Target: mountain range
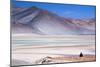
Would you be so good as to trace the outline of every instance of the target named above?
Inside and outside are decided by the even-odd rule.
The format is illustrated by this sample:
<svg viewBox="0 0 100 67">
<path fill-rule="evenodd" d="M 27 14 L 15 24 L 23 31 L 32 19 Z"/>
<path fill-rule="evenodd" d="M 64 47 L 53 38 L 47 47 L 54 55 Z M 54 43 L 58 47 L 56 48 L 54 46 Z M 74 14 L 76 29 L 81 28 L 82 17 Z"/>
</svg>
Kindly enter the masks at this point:
<svg viewBox="0 0 100 67">
<path fill-rule="evenodd" d="M 82 35 L 86 34 L 87 35 L 91 35 L 95 34 L 95 25 L 96 21 L 95 18 L 87 19 L 80 19 L 68 18 L 62 17 L 54 13 L 44 9 L 33 6 L 34 7 L 20 7 L 14 6 L 13 8 L 12 6 L 11 15 L 11 30 L 13 34 L 28 34 L 43 35 Z"/>
</svg>

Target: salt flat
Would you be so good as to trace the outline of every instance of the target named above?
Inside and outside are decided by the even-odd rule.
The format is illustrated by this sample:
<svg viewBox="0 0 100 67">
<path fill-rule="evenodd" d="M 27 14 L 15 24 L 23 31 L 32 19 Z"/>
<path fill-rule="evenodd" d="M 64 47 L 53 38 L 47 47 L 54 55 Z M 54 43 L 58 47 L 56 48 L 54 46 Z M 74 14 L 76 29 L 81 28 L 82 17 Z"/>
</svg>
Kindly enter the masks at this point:
<svg viewBox="0 0 100 67">
<path fill-rule="evenodd" d="M 95 36 L 93 35 L 81 35 L 77 36 L 79 35 L 62 36 L 42 36 L 26 35 L 28 36 L 24 35 L 16 35 L 12 36 L 12 57 L 11 59 L 13 60 L 12 65 L 27 65 L 38 64 L 42 64 L 44 63 L 42 63 L 45 58 L 45 62 L 44 64 L 55 63 L 73 62 L 84 61 L 94 61 L 95 59 Z M 82 52 L 84 56 L 85 57 L 81 58 L 79 56 L 80 52 Z M 20 64 L 17 61 L 24 62 Z M 89 59 L 86 59 L 87 58 Z"/>
</svg>

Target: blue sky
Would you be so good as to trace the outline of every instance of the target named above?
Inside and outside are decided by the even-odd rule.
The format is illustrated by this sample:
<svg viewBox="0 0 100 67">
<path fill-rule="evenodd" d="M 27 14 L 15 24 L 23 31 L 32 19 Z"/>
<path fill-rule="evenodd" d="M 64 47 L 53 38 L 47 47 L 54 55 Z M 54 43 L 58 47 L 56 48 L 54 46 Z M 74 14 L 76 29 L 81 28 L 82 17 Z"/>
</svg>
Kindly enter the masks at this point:
<svg viewBox="0 0 100 67">
<path fill-rule="evenodd" d="M 21 1 L 23 2 L 19 1 L 13 1 L 13 4 L 20 7 L 29 7 L 36 6 L 40 8 L 44 9 L 57 14 L 58 15 L 63 17 L 68 18 L 83 19 L 88 19 L 95 18 L 95 11 L 96 7 L 94 6 L 86 6 L 80 5 L 66 4 L 55 4 L 51 3 L 53 4 L 47 3 L 33 2 L 27 2 Z"/>
</svg>

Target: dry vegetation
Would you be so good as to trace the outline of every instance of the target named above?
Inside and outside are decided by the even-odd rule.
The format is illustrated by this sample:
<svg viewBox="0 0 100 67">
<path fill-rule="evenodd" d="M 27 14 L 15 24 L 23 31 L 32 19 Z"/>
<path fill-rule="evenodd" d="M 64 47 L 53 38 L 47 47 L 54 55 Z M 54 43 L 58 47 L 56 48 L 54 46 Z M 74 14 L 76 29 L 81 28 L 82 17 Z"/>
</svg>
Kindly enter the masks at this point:
<svg viewBox="0 0 100 67">
<path fill-rule="evenodd" d="M 84 55 L 83 57 L 75 56 L 63 57 L 57 57 L 51 59 L 58 62 L 75 62 L 88 61 L 95 61 L 96 59 L 95 55 Z"/>
</svg>

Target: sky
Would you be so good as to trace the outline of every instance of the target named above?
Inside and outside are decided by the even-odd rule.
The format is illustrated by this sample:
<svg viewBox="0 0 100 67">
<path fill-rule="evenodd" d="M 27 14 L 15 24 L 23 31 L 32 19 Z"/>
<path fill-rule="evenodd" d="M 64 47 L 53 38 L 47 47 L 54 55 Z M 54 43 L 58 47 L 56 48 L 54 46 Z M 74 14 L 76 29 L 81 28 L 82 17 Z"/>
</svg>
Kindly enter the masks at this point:
<svg viewBox="0 0 100 67">
<path fill-rule="evenodd" d="M 95 13 L 96 7 L 94 6 L 78 5 L 72 4 L 60 4 L 48 3 L 34 2 L 19 1 L 17 1 L 13 0 L 13 4 L 16 6 L 23 7 L 30 7 L 35 6 L 49 11 L 58 15 L 62 17 L 69 18 L 82 19 L 88 19 L 95 18 Z"/>
</svg>

